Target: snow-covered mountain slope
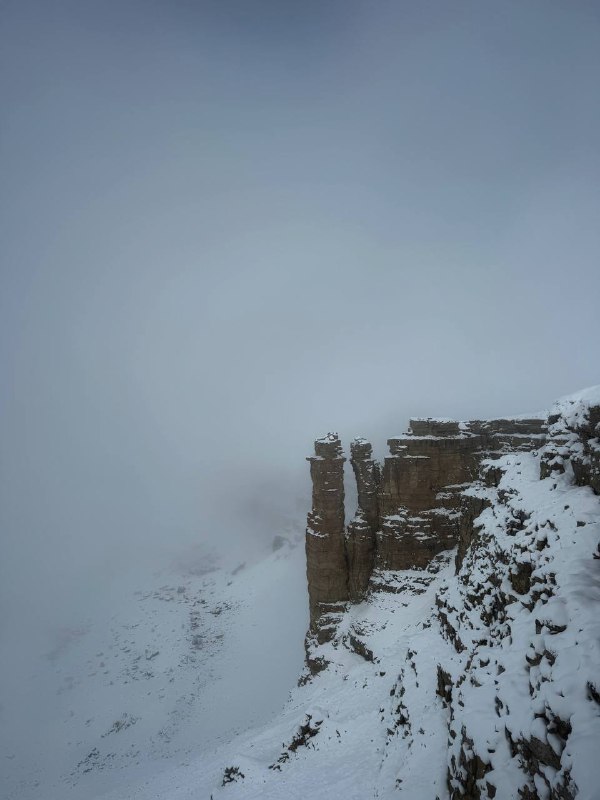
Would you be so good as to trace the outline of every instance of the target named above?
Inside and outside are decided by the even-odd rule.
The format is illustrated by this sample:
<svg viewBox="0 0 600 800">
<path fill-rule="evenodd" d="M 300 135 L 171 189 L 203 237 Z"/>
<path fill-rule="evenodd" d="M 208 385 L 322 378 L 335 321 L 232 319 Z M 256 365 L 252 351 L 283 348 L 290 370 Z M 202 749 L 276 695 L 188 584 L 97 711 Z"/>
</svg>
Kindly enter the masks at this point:
<svg viewBox="0 0 600 800">
<path fill-rule="evenodd" d="M 306 798 L 355 798 L 396 796 L 383 791 L 388 779 L 395 785 L 396 775 L 391 774 L 403 759 L 400 752 L 409 746 L 397 724 L 403 704 L 403 692 L 427 693 L 427 682 L 420 684 L 407 655 L 423 637 L 436 643 L 440 655 L 450 655 L 452 647 L 439 635 L 432 636 L 429 628 L 436 588 L 451 570 L 448 556 L 434 566 L 440 571 L 403 573 L 402 595 L 383 593 L 373 595 L 369 602 L 350 607 L 340 625 L 337 640 L 321 648 L 330 662 L 328 669 L 295 689 L 279 717 L 201 755 L 187 766 L 164 773 L 154 782 L 109 793 L 106 798 L 211 798 Z M 424 734 L 416 733 L 429 741 L 429 755 L 423 750 L 423 759 L 431 758 L 432 749 L 440 755 L 445 747 L 446 730 L 435 692 L 419 714 L 418 727 L 424 726 Z M 436 658 L 425 664 L 429 679 L 435 688 Z M 440 763 L 432 785 L 444 786 L 445 774 Z M 425 771 L 425 782 L 433 780 L 429 766 Z M 419 785 L 418 774 L 410 785 Z"/>
<path fill-rule="evenodd" d="M 457 797 L 470 793 L 480 780 L 486 797 L 495 791 L 502 797 L 571 797 L 593 798 L 600 796 L 600 768 L 593 758 L 600 744 L 600 696 L 596 693 L 600 675 L 600 563 L 594 556 L 600 536 L 598 499 L 588 487 L 574 487 L 572 470 L 540 481 L 538 458 L 512 454 L 489 466 L 493 470 L 504 472 L 497 487 L 475 487 L 471 492 L 487 506 L 475 523 L 474 536 L 457 578 L 446 582 L 438 594 L 437 605 L 443 633 L 454 642 L 455 652 L 438 673 L 449 719 L 449 776 Z"/>
<path fill-rule="evenodd" d="M 63 648 L 50 654 L 56 673 L 57 705 L 68 741 L 55 770 L 28 770 L 25 747 L 17 747 L 12 774 L 24 782 L 7 797 L 124 800 L 301 800 L 391 800 L 399 796 L 415 800 L 570 800 L 600 799 L 600 501 L 597 493 L 600 421 L 589 413 L 591 403 L 600 409 L 600 390 L 561 401 L 549 414 L 549 441 L 540 451 L 512 453 L 482 463 L 481 477 L 463 493 L 459 547 L 438 555 L 426 568 L 375 574 L 367 601 L 342 608 L 332 639 L 322 644 L 307 638 L 310 662 L 325 667 L 316 674 L 301 669 L 301 641 L 307 623 L 304 548 L 285 546 L 266 559 L 233 571 L 216 570 L 202 575 L 180 573 L 145 586 L 127 613 L 112 621 L 112 630 L 84 629 L 67 633 Z"/>
<path fill-rule="evenodd" d="M 600 502 L 590 486 L 577 485 L 570 458 L 582 464 L 597 443 L 592 430 L 582 452 L 580 436 L 567 436 L 580 424 L 562 411 L 544 452 L 510 454 L 483 464 L 482 480 L 473 485 L 465 497 L 465 522 L 458 551 L 441 554 L 426 570 L 390 572 L 377 581 L 367 601 L 345 608 L 332 641 L 311 647 L 311 659 L 322 658 L 327 667 L 316 675 L 304 674 L 279 717 L 214 747 L 206 747 L 184 766 L 164 771 L 152 781 L 124 786 L 106 795 L 106 800 L 159 800 L 322 798 L 357 800 L 404 797 L 419 800 L 470 798 L 596 800 L 600 797 L 600 568 Z M 540 480 L 540 465 L 551 460 L 555 466 Z M 560 459 L 551 452 L 561 446 Z"/>
<path fill-rule="evenodd" d="M 112 788 L 150 778 L 172 764 L 186 763 L 203 749 L 228 740 L 250 726 L 265 722 L 281 708 L 303 665 L 303 638 L 308 620 L 302 536 L 297 530 L 275 540 L 274 553 L 227 570 L 203 551 L 189 553 L 176 564 L 157 573 L 138 573 L 112 602 L 112 615 L 105 617 L 100 613 L 57 631 L 51 648 L 30 662 L 30 673 L 3 690 L 2 771 L 0 797 L 12 800 L 58 800 L 91 798 Z M 32 709 L 36 724 L 21 718 L 23 709 Z"/>
</svg>

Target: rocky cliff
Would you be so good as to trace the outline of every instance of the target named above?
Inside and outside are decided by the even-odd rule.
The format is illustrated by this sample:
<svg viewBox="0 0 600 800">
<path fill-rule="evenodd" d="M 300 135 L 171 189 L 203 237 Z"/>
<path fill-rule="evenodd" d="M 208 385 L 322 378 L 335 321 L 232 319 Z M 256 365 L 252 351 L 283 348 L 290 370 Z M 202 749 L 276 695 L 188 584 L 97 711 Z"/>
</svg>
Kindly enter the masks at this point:
<svg viewBox="0 0 600 800">
<path fill-rule="evenodd" d="M 418 798 L 548 800 L 600 797 L 600 766 L 596 760 L 600 736 L 600 477 L 600 386 L 563 400 L 541 417 L 463 422 L 414 418 L 407 433 L 388 441 L 390 452 L 381 470 L 373 460 L 370 444 L 360 439 L 351 444 L 351 461 L 358 488 L 359 509 L 342 537 L 340 504 L 333 528 L 319 526 L 322 553 L 335 538 L 335 567 L 323 595 L 313 560 L 307 563 L 311 596 L 311 629 L 307 637 L 307 672 L 302 683 L 329 681 L 329 690 L 354 675 L 354 691 L 370 692 L 379 704 L 379 720 L 386 733 L 377 751 L 376 797 L 395 796 L 395 791 Z M 361 724 L 377 742 L 377 725 L 369 722 L 366 702 Z M 391 671 L 397 676 L 386 690 L 378 688 Z M 317 487 L 313 515 L 318 512 L 323 485 Z M 343 469 L 340 444 L 336 436 L 336 458 Z M 362 660 L 364 669 L 354 671 L 352 658 Z M 336 497 L 339 504 L 342 477 L 338 471 Z"/>
<path fill-rule="evenodd" d="M 311 628 L 323 640 L 332 632 L 339 603 L 362 600 L 371 585 L 386 586 L 386 571 L 425 567 L 436 554 L 455 546 L 460 538 L 462 497 L 465 489 L 476 479 L 482 460 L 507 453 L 539 449 L 546 442 L 547 420 L 541 417 L 461 422 L 438 419 L 411 419 L 408 433 L 388 440 L 390 454 L 381 468 L 373 458 L 371 444 L 360 437 L 351 442 L 351 463 L 357 484 L 358 508 L 348 527 L 344 528 L 343 452 L 337 433 L 315 441 L 315 455 L 309 458 L 313 488 L 313 506 L 308 518 L 306 546 Z"/>
<path fill-rule="evenodd" d="M 306 553 L 311 626 L 315 624 L 319 617 L 336 609 L 336 604 L 348 600 L 348 573 L 345 547 L 344 488 L 343 466 L 345 461 L 338 435 L 331 433 L 315 442 L 315 455 L 308 458 L 313 486 L 312 499 L 312 509 L 308 516 L 306 534 Z"/>
<path fill-rule="evenodd" d="M 380 470 L 369 443 L 359 438 L 349 445 L 349 462 L 357 482 L 359 509 L 346 527 L 344 522 L 343 451 L 337 434 L 318 440 L 310 464 L 314 493 L 306 540 L 312 625 L 306 639 L 306 667 L 282 712 L 261 729 L 251 729 L 204 761 L 194 777 L 204 796 L 232 800 L 298 798 L 360 800 L 597 800 L 600 796 L 600 509 L 598 459 L 600 452 L 600 386 L 564 400 L 540 417 L 459 423 L 446 420 L 412 420 L 407 434 L 389 439 L 390 453 Z"/>
</svg>

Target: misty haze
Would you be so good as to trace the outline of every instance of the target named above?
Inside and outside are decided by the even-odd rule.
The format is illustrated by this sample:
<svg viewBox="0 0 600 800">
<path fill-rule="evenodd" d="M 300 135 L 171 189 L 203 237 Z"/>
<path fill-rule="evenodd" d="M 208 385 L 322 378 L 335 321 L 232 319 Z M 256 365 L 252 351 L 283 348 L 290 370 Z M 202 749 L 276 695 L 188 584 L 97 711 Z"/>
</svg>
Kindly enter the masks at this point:
<svg viewBox="0 0 600 800">
<path fill-rule="evenodd" d="M 0 408 L 0 796 L 9 800 L 232 800 L 302 798 L 449 800 L 598 800 L 600 796 L 600 403 L 598 347 L 600 340 L 600 4 L 593 2 L 293 2 L 286 0 L 106 0 L 6 0 L 0 4 L 1 117 Z"/>
</svg>

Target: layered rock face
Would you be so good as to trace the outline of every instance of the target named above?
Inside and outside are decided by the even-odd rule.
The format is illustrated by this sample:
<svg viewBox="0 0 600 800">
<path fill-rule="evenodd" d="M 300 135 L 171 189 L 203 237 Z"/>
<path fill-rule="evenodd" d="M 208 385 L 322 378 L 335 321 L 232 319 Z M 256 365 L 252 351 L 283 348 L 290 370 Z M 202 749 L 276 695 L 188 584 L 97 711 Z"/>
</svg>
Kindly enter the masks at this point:
<svg viewBox="0 0 600 800">
<path fill-rule="evenodd" d="M 394 570 L 425 566 L 436 553 L 453 546 L 456 537 L 460 490 L 472 479 L 477 466 L 481 442 L 480 437 L 467 432 L 456 422 L 432 420 L 411 420 L 409 433 L 387 440 L 390 452 L 384 463 L 381 499 L 381 525 L 377 543 L 377 565 L 379 569 Z"/>
<path fill-rule="evenodd" d="M 346 460 L 343 456 L 341 444 L 337 434 L 331 433 L 315 442 L 315 455 L 308 458 L 313 486 L 312 499 L 312 509 L 307 518 L 306 543 L 307 571 L 311 628 L 315 624 L 320 615 L 328 610 L 326 605 L 348 600 L 348 575 L 345 548 L 344 488 L 343 465 Z"/>
<path fill-rule="evenodd" d="M 348 583 L 349 599 L 354 602 L 358 602 L 365 596 L 373 570 L 375 558 L 376 533 L 379 527 L 379 505 L 380 469 L 378 463 L 372 458 L 372 445 L 364 439 L 358 438 L 351 443 L 351 464 L 356 478 L 358 494 L 358 508 L 355 517 L 348 527 L 346 542 L 348 569 Z"/>
<path fill-rule="evenodd" d="M 382 472 L 373 457 L 371 443 L 358 437 L 351 444 L 351 462 L 358 488 L 358 511 L 344 533 L 343 455 L 340 441 L 335 433 L 315 441 L 315 455 L 309 459 L 313 484 L 313 507 L 308 517 L 306 546 L 311 628 L 315 629 L 322 614 L 336 614 L 335 604 L 350 600 L 358 603 L 366 594 L 375 572 L 379 586 L 386 571 L 425 567 L 437 553 L 453 547 L 459 539 L 462 491 L 476 478 L 481 460 L 508 452 L 537 449 L 545 443 L 547 423 L 541 418 L 505 419 L 463 422 L 412 418 L 408 433 L 388 440 L 390 455 L 386 457 Z"/>
<path fill-rule="evenodd" d="M 362 438 L 357 438 L 351 442 L 351 463 L 356 480 L 358 493 L 358 506 L 367 524 L 374 533 L 379 529 L 379 500 L 378 496 L 381 478 L 379 465 L 373 458 L 371 443 Z"/>
<path fill-rule="evenodd" d="M 339 624 L 326 641 L 315 634 L 307 650 L 307 682 L 313 679 L 316 664 L 335 691 L 335 735 L 322 742 L 323 750 L 356 728 L 356 707 L 366 692 L 372 692 L 372 707 L 365 703 L 361 726 L 375 721 L 369 740 L 383 742 L 373 766 L 378 789 L 363 796 L 392 796 L 398 789 L 408 797 L 447 798 L 451 800 L 573 800 L 598 796 L 597 742 L 600 723 L 600 630 L 598 623 L 600 544 L 600 386 L 558 402 L 547 417 L 457 423 L 446 420 L 412 420 L 407 434 L 389 440 L 390 451 L 380 478 L 369 444 L 359 441 L 351 445 L 351 459 L 359 490 L 359 508 L 345 535 L 345 583 L 349 600 L 368 599 L 362 605 L 338 604 Z M 351 695 L 351 723 L 343 730 L 338 718 L 344 686 Z M 457 545 L 454 566 L 449 552 L 437 552 Z"/>
<path fill-rule="evenodd" d="M 381 495 L 381 524 L 377 539 L 377 567 L 394 570 L 426 566 L 434 555 L 455 545 L 458 538 L 462 490 L 477 477 L 479 466 L 483 458 L 496 457 L 504 453 L 538 448 L 545 442 L 545 424 L 543 419 L 526 419 L 459 422 L 433 419 L 412 419 L 407 435 L 388 440 L 391 455 L 385 461 Z"/>
</svg>

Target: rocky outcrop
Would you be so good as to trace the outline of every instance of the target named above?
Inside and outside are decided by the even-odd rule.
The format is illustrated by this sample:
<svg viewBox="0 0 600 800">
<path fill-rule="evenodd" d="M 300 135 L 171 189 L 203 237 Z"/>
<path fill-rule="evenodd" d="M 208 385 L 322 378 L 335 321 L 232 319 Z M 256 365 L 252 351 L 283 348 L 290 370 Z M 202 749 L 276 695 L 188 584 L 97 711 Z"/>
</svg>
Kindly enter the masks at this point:
<svg viewBox="0 0 600 800">
<path fill-rule="evenodd" d="M 380 471 L 379 466 L 372 456 L 372 445 L 360 437 L 351 442 L 351 462 L 356 479 L 358 492 L 358 510 L 348 529 L 344 531 L 344 498 L 343 465 L 345 460 L 338 435 L 331 433 L 315 442 L 315 455 L 309 458 L 313 488 L 313 505 L 307 521 L 306 549 L 311 629 L 319 641 L 326 640 L 334 626 L 340 603 L 350 600 L 356 603 L 365 596 L 373 570 L 375 554 L 375 533 L 379 526 L 379 497 Z"/>
<path fill-rule="evenodd" d="M 574 574 L 567 557 L 570 548 L 581 547 L 579 530 L 585 530 L 587 516 L 583 509 L 597 507 L 589 496 L 572 494 L 581 515 L 574 516 L 570 504 L 561 499 L 567 489 L 575 494 L 577 485 L 598 492 L 597 478 L 600 408 L 583 394 L 556 403 L 548 418 L 548 442 L 540 451 L 540 479 L 550 479 L 544 487 L 535 488 L 535 477 L 522 480 L 520 462 L 512 457 L 497 461 L 483 460 L 479 478 L 465 493 L 462 504 L 457 565 L 459 594 L 449 598 L 443 586 L 436 600 L 441 630 L 460 636 L 464 646 L 456 649 L 453 677 L 449 666 L 439 667 L 438 693 L 445 698 L 449 712 L 448 786 L 451 798 L 463 800 L 500 795 L 500 774 L 491 770 L 489 762 L 502 747 L 509 753 L 505 772 L 512 769 L 519 797 L 528 800 L 572 800 L 579 792 L 571 776 L 573 719 L 584 729 L 583 717 L 593 715 L 588 704 L 580 702 L 588 685 L 587 703 L 594 701 L 589 689 L 592 664 L 597 662 L 597 642 L 583 640 L 581 634 L 587 624 L 579 600 L 583 588 L 567 589 Z M 487 715 L 462 688 L 471 684 L 481 697 L 489 696 Z M 528 700 L 529 715 L 513 703 L 520 691 Z M 585 565 L 586 552 L 583 548 L 576 567 L 578 579 Z M 487 720 L 484 730 L 471 723 L 477 713 Z M 576 667 L 575 648 L 587 651 Z M 513 664 L 506 659 L 507 643 L 512 650 Z M 578 690 L 572 688 L 573 675 L 577 675 Z M 581 707 L 574 715 L 572 703 L 580 703 Z M 478 516 L 486 508 L 490 514 Z"/>
<path fill-rule="evenodd" d="M 363 438 L 356 438 L 351 444 L 351 464 L 356 478 L 358 497 L 358 508 L 354 518 L 348 527 L 346 539 L 346 548 L 348 568 L 348 581 L 349 599 L 353 602 L 358 602 L 365 597 L 373 570 L 375 558 L 375 534 L 379 527 L 379 503 L 380 469 L 378 463 L 372 458 L 372 445 Z"/>
<path fill-rule="evenodd" d="M 351 462 L 358 489 L 358 509 L 344 536 L 343 456 L 340 441 L 335 433 L 315 441 L 315 456 L 310 458 L 313 487 L 313 507 L 308 518 L 306 545 L 311 627 L 315 630 L 316 623 L 325 611 L 329 616 L 328 625 L 333 625 L 338 603 L 363 600 L 372 585 L 380 589 L 386 580 L 381 577 L 390 571 L 426 567 L 437 554 L 458 544 L 457 566 L 470 542 L 469 514 L 472 520 L 482 511 L 475 497 L 464 497 L 464 491 L 475 479 L 484 460 L 497 458 L 504 453 L 539 449 L 545 442 L 546 419 L 533 417 L 463 422 L 441 419 L 411 419 L 408 433 L 388 440 L 390 455 L 384 459 L 383 473 L 373 457 L 371 444 L 360 437 L 351 442 Z"/>
<path fill-rule="evenodd" d="M 338 435 L 331 433 L 315 442 L 315 455 L 308 458 L 313 486 L 312 497 L 312 509 L 307 518 L 306 544 L 307 572 L 311 629 L 315 626 L 322 612 L 330 610 L 328 606 L 333 603 L 342 602 L 348 600 L 348 575 L 345 549 L 344 512 L 344 488 L 343 465 L 345 460 Z"/>
<path fill-rule="evenodd" d="M 595 761 L 600 691 L 597 670 L 600 657 L 597 617 L 598 599 L 599 520 L 600 387 L 559 402 L 548 417 L 462 422 L 415 418 L 406 434 L 389 439 L 390 452 L 380 477 L 369 443 L 357 439 L 351 446 L 351 461 L 358 485 L 358 510 L 344 535 L 344 560 L 337 551 L 340 589 L 319 602 L 307 641 L 307 682 L 320 670 L 326 674 L 317 679 L 372 693 L 376 701 L 363 718 L 377 718 L 385 733 L 385 749 L 378 750 L 377 781 L 384 774 L 390 797 L 395 787 L 408 796 L 421 796 L 423 767 L 437 764 L 437 783 L 428 795 L 461 800 L 487 800 L 512 797 L 524 800 L 565 800 L 596 796 L 598 766 Z M 340 542 L 339 512 L 319 532 Z M 343 739 L 349 731 L 338 728 L 332 741 Z M 454 570 L 448 549 L 456 546 Z M 339 495 L 342 474 L 338 472 L 335 492 Z M 347 601 L 368 600 L 352 608 Z M 338 440 L 335 458 L 342 459 Z"/>
<path fill-rule="evenodd" d="M 367 524 L 374 533 L 380 528 L 379 516 L 379 491 L 381 478 L 379 464 L 373 459 L 371 443 L 360 437 L 351 441 L 351 463 L 356 480 L 358 496 L 358 507 Z"/>
<path fill-rule="evenodd" d="M 381 508 L 381 526 L 377 538 L 377 566 L 384 570 L 392 570 L 424 567 L 440 551 L 453 547 L 461 536 L 460 526 L 463 490 L 476 478 L 482 461 L 509 452 L 538 449 L 545 442 L 545 421 L 541 417 L 462 422 L 434 419 L 411 419 L 408 434 L 388 440 L 390 455 L 385 461 L 380 500 Z"/>
<path fill-rule="evenodd" d="M 458 583 L 452 595 L 443 585 L 436 599 L 440 628 L 456 650 L 452 669 L 448 663 L 438 668 L 438 692 L 446 701 L 449 712 L 448 788 L 452 800 L 472 800 L 506 795 L 500 788 L 505 777 L 491 765 L 499 751 L 505 752 L 506 773 L 513 772 L 512 782 L 521 786 L 517 797 L 539 800 L 543 797 L 565 800 L 575 797 L 576 789 L 570 777 L 570 755 L 565 749 L 572 731 L 564 701 L 568 683 L 560 684 L 569 673 L 567 654 L 578 638 L 577 631 L 568 631 L 565 605 L 573 601 L 569 595 L 558 595 L 557 580 L 564 565 L 555 558 L 560 553 L 560 529 L 571 538 L 577 523 L 569 517 L 569 506 L 552 497 L 552 485 L 537 495 L 534 480 L 521 482 L 519 462 L 502 459 L 490 479 L 490 463 L 483 463 L 480 480 L 466 492 L 466 515 L 460 524 L 473 529 L 466 535 L 458 568 Z M 520 695 L 528 697 L 525 713 L 513 704 Z M 486 721 L 483 729 L 473 722 L 478 713 Z M 490 509 L 491 514 L 477 518 L 476 509 Z M 482 697 L 489 705 L 486 712 L 480 703 Z M 455 647 L 458 636 L 462 646 Z M 507 470 L 513 482 L 506 480 Z"/>
<path fill-rule="evenodd" d="M 455 559 L 456 571 L 458 572 L 462 566 L 467 551 L 471 547 L 479 529 L 476 524 L 475 521 L 487 506 L 488 508 L 490 503 L 485 493 L 479 493 L 475 491 L 463 493 L 461 504 L 458 531 L 457 551 Z"/>
<path fill-rule="evenodd" d="M 567 464 L 571 465 L 577 485 L 590 486 L 596 494 L 600 494 L 600 405 L 593 402 L 589 404 L 584 396 L 558 401 L 552 409 L 548 418 L 548 441 L 542 453 L 540 472 L 542 478 L 550 476 L 554 473 L 560 474 L 564 472 Z"/>
<path fill-rule="evenodd" d="M 381 526 L 377 541 L 377 566 L 381 569 L 394 570 L 425 566 L 437 553 L 454 545 L 458 532 L 460 492 L 466 483 L 472 480 L 478 464 L 477 455 L 481 448 L 481 438 L 465 430 L 458 422 L 435 420 L 411 420 L 409 433 L 387 440 L 391 455 L 385 458 L 381 494 Z"/>
<path fill-rule="evenodd" d="M 348 527 L 346 542 L 347 565 L 348 571 L 348 591 L 349 599 L 353 602 L 359 602 L 366 596 L 373 571 L 375 556 L 375 535 L 360 509 Z"/>
</svg>

